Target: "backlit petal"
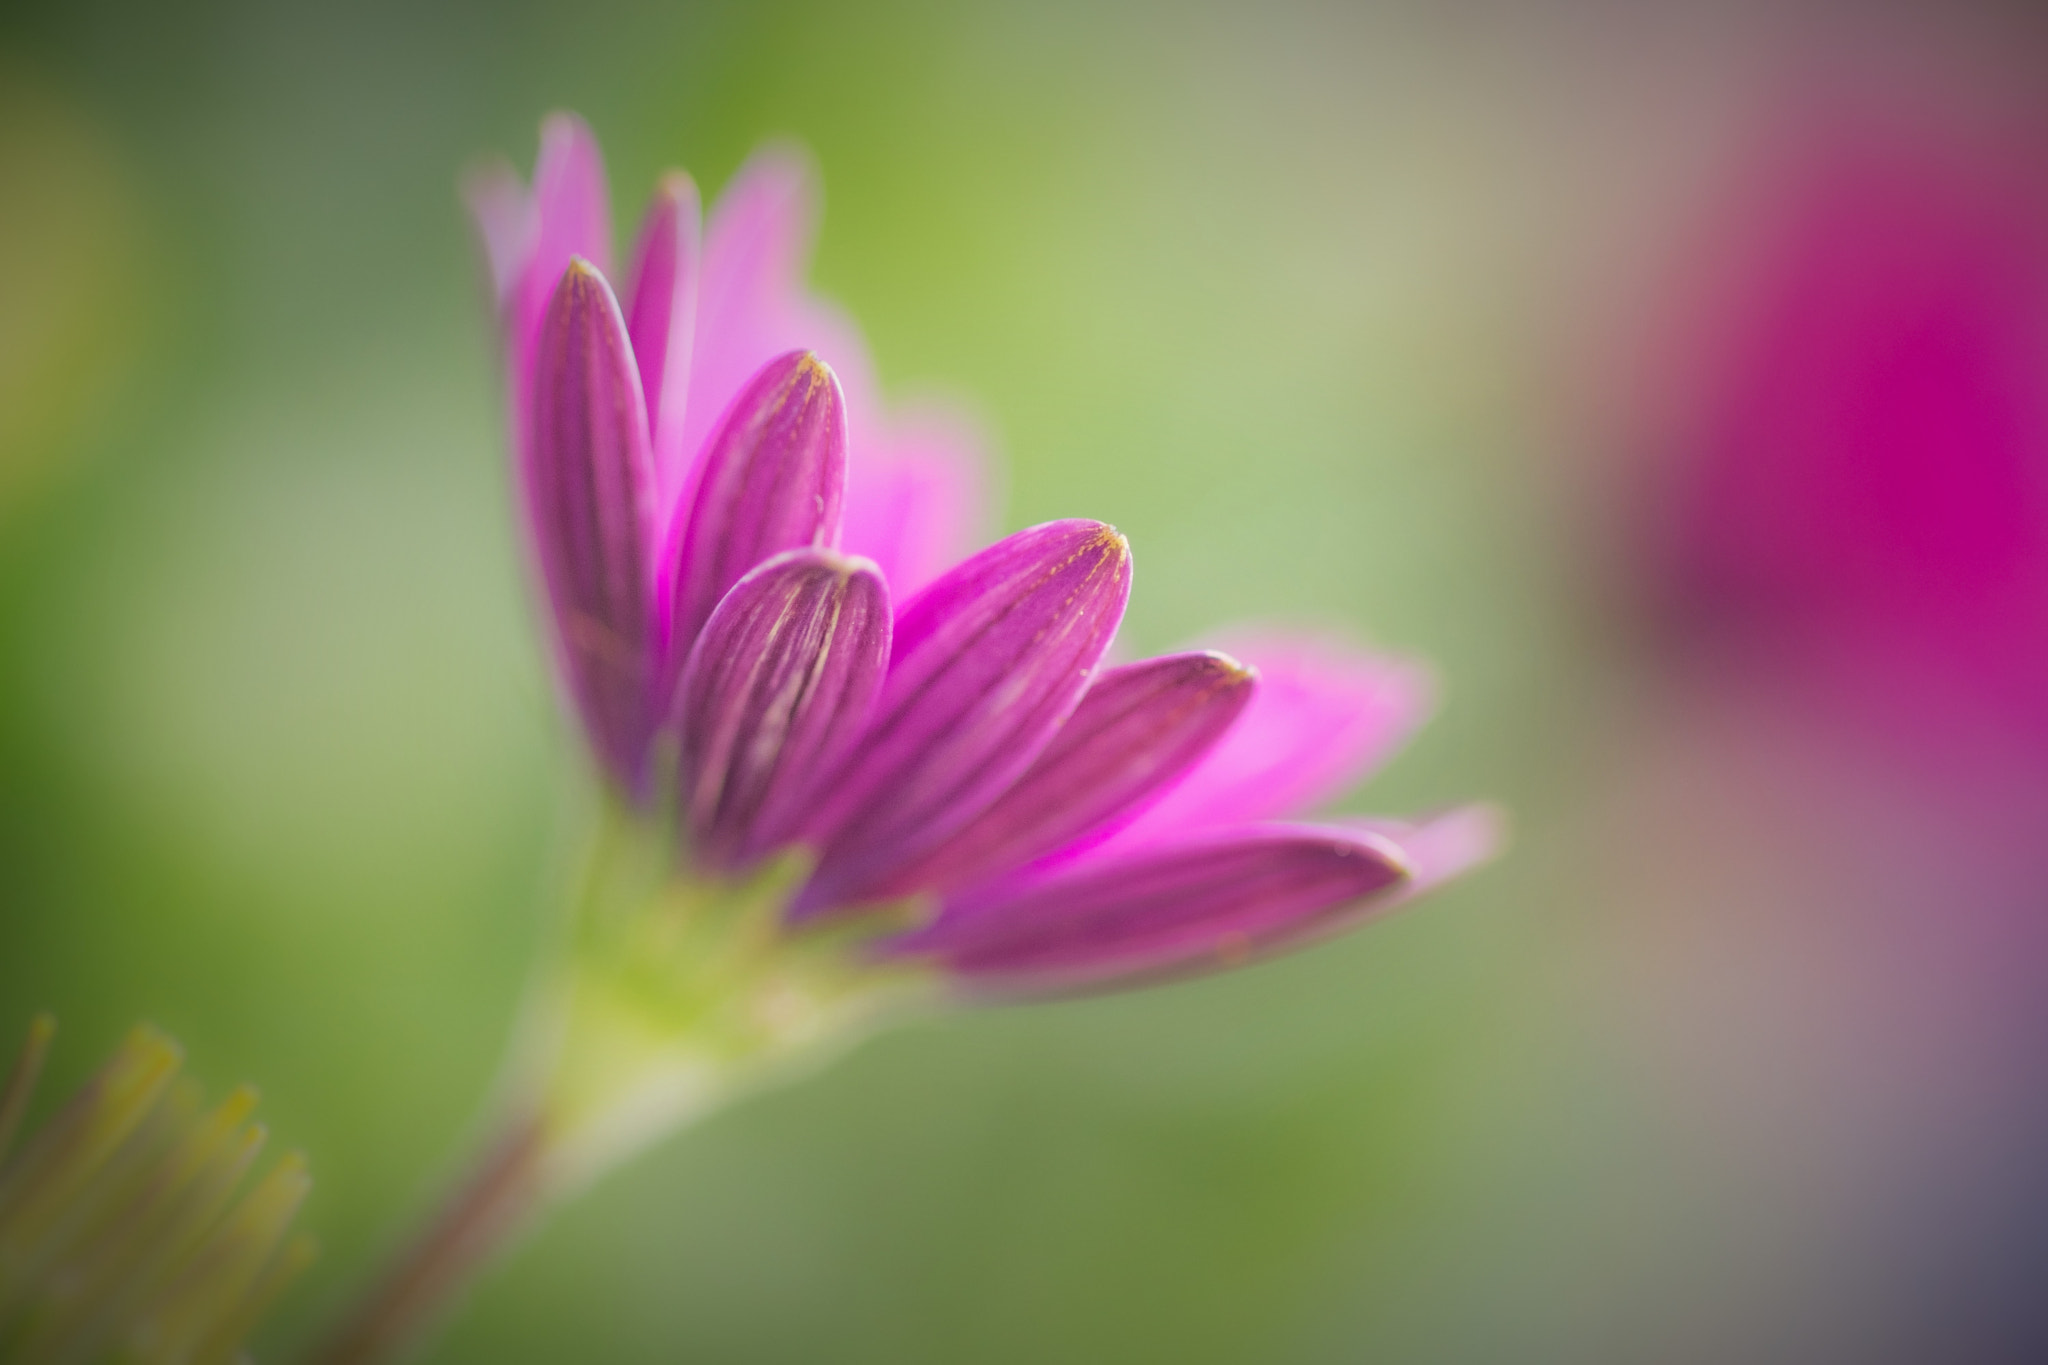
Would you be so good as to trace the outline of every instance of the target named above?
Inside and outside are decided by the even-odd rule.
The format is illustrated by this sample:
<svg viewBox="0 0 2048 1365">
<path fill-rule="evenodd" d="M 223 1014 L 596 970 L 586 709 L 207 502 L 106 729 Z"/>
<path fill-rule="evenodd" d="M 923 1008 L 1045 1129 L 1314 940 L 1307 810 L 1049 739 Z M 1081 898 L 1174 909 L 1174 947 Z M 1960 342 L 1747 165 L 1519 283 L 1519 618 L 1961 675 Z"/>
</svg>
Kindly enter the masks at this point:
<svg viewBox="0 0 2048 1365">
<path fill-rule="evenodd" d="M 891 411 L 886 429 L 856 447 L 857 470 L 849 485 L 842 544 L 850 551 L 875 559 L 897 594 L 907 599 L 971 552 L 982 541 L 988 481 L 987 440 L 974 424 L 959 414 L 934 407 Z"/>
<path fill-rule="evenodd" d="M 671 508 L 680 494 L 686 462 L 683 433 L 696 324 L 697 299 L 702 267 L 700 207 L 696 187 L 687 175 L 675 170 L 664 176 L 650 205 L 635 251 L 633 272 L 626 290 L 628 326 L 646 400 L 658 484 L 657 501 L 662 508 Z"/>
<path fill-rule="evenodd" d="M 529 374 L 539 329 L 572 258 L 581 258 L 606 277 L 610 276 L 611 245 L 608 191 L 601 152 L 593 135 L 580 118 L 559 111 L 544 120 L 532 191 L 532 249 L 525 266 L 512 319 L 511 356 L 515 366 L 515 383 Z"/>
<path fill-rule="evenodd" d="M 522 277 L 533 246 L 536 223 L 531 197 L 512 166 L 499 157 L 478 165 L 462 179 L 462 193 L 485 252 L 494 300 L 501 311 L 506 307 Z"/>
<path fill-rule="evenodd" d="M 1413 662 L 1371 653 L 1326 636 L 1246 631 L 1223 636 L 1221 646 L 1259 671 L 1259 692 L 1235 726 L 1178 787 L 1101 850 L 1105 854 L 1197 830 L 1295 816 L 1339 796 L 1378 766 L 1428 717 L 1434 691 L 1428 671 Z"/>
</svg>

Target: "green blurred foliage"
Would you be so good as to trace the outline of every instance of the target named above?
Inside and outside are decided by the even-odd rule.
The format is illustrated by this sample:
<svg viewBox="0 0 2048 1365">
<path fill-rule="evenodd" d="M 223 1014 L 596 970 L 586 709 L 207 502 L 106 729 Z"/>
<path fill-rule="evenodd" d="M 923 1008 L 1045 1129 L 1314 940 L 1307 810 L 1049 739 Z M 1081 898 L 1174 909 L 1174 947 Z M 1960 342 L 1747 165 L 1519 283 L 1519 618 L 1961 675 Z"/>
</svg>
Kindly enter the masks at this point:
<svg viewBox="0 0 2048 1365">
<path fill-rule="evenodd" d="M 1591 562 L 1581 383 L 1717 123 L 1714 82 L 1663 49 L 1499 13 L 1472 23 L 1413 9 L 647 3 L 409 5 L 79 0 L 10 11 L 0 32 L 0 472 L 0 1024 L 48 1006 L 66 1022 L 55 1093 L 137 1015 L 173 1030 L 213 1080 L 260 1079 L 277 1133 L 312 1153 L 325 1261 L 279 1323 L 272 1351 L 307 1331 L 445 1168 L 487 1087 L 580 812 L 577 769 L 537 646 L 503 476 L 493 347 L 454 178 L 471 156 L 499 148 L 526 162 L 542 111 L 573 106 L 605 141 L 622 225 L 666 164 L 716 187 L 763 136 L 792 133 L 817 152 L 828 190 L 816 279 L 863 321 L 890 389 L 959 392 L 981 405 L 1007 456 L 1006 528 L 1065 514 L 1108 518 L 1132 536 L 1139 566 L 1127 637 L 1146 650 L 1243 617 L 1340 623 L 1442 667 L 1446 712 L 1357 804 L 1391 813 L 1489 795 L 1515 810 L 1519 850 L 1421 910 L 1294 960 L 1125 998 L 952 1017 L 882 1037 L 812 1082 L 745 1105 L 621 1172 L 518 1249 L 439 1344 L 436 1360 L 1166 1362 L 1590 1358 L 1617 1247 L 1584 1197 L 1643 1124 L 1572 965 L 1588 923 L 1560 838 L 1603 745 L 1598 719 L 1631 685 L 1579 591 Z"/>
</svg>

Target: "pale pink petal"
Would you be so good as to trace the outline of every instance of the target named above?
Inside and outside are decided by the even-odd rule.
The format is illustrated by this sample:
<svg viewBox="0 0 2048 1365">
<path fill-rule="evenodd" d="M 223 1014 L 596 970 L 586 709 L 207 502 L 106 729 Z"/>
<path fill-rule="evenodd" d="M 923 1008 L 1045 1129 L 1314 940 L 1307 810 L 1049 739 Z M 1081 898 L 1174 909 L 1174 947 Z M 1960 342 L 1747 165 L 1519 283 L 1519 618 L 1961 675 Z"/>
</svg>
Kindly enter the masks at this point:
<svg viewBox="0 0 2048 1365">
<path fill-rule="evenodd" d="M 1234 727 L 1182 784 L 1090 857 L 1103 856 L 1200 829 L 1299 815 L 1337 797 L 1382 764 L 1429 715 L 1434 697 L 1431 676 L 1423 666 L 1408 660 L 1367 652 L 1332 636 L 1247 630 L 1228 634 L 1212 643 L 1259 670 L 1261 688 Z"/>
<path fill-rule="evenodd" d="M 684 172 L 670 171 L 660 182 L 643 224 L 626 293 L 629 329 L 648 407 L 656 473 L 658 504 L 665 509 L 674 507 L 680 495 L 687 466 L 683 431 L 696 328 L 697 301 L 702 272 L 701 212 L 696 186 Z"/>
<path fill-rule="evenodd" d="M 536 223 L 532 200 L 514 168 L 502 158 L 493 158 L 474 167 L 463 179 L 461 191 L 483 246 L 490 275 L 494 302 L 502 314 L 522 275 L 533 246 Z"/>
<path fill-rule="evenodd" d="M 808 266 L 816 226 L 818 197 L 812 164 L 798 149 L 778 144 L 758 152 L 743 165 L 713 205 L 705 231 L 703 278 L 698 301 L 698 335 L 682 442 L 692 458 L 701 449 L 713 423 L 742 383 L 773 356 L 806 344 L 784 340 Z"/>
<path fill-rule="evenodd" d="M 934 405 L 899 409 L 889 415 L 887 431 L 858 451 L 858 472 L 849 485 L 843 539 L 846 549 L 870 558 L 882 567 L 894 591 L 907 597 L 978 547 L 985 528 L 988 443 L 977 426 L 963 415 Z"/>
<path fill-rule="evenodd" d="M 742 383 L 771 358 L 796 348 L 813 352 L 832 367 L 846 395 L 850 436 L 856 461 L 881 417 L 871 361 L 857 325 L 840 309 L 807 293 L 806 281 L 819 213 L 819 193 L 815 168 L 803 150 L 790 144 L 770 144 L 754 154 L 740 169 L 713 206 L 706 226 L 695 352 L 680 443 L 686 464 L 698 457 L 716 419 Z"/>
<path fill-rule="evenodd" d="M 534 243 L 514 305 L 510 354 L 515 366 L 515 395 L 524 395 L 535 342 L 541 322 L 573 256 L 580 257 L 608 279 L 611 275 L 611 247 L 608 191 L 600 148 L 588 127 L 573 114 L 555 113 L 544 120 L 533 185 Z"/>
</svg>

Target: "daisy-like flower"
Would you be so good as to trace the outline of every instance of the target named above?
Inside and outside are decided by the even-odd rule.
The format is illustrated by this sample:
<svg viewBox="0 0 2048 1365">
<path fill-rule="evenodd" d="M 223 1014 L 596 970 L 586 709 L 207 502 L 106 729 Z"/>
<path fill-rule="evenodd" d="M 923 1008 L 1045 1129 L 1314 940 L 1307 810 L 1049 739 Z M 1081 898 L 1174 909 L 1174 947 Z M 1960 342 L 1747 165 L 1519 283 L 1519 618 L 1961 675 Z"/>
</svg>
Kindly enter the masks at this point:
<svg viewBox="0 0 2048 1365">
<path fill-rule="evenodd" d="M 1431 692 L 1423 670 L 1327 639 L 1253 631 L 1210 648 L 1106 667 L 1131 587 L 1131 548 L 1113 527 L 1079 518 L 1029 527 L 943 568 L 971 538 L 973 454 L 957 437 L 879 410 L 858 332 L 803 288 L 813 197 L 801 160 L 777 150 L 748 163 L 699 235 L 695 191 L 680 173 L 663 178 L 621 289 L 611 283 L 603 175 L 588 131 L 563 115 L 548 121 L 532 192 L 504 169 L 471 185 L 504 321 L 516 470 L 562 679 L 611 796 L 563 967 L 538 1000 L 502 1140 L 329 1349 L 330 1363 L 389 1355 L 507 1226 L 786 1061 L 847 1038 L 906 1002 L 1067 994 L 1229 966 L 1336 932 L 1486 857 L 1495 840 L 1491 813 L 1475 807 L 1417 823 L 1299 819 L 1381 762 L 1425 717 Z"/>
<path fill-rule="evenodd" d="M 17 1363 L 122 1361 L 138 1365 L 221 1365 L 240 1358 L 241 1345 L 271 1302 L 313 1258 L 311 1240 L 288 1229 L 310 1185 L 302 1156 L 287 1155 L 236 1197 L 265 1143 L 264 1129 L 249 1122 L 256 1094 L 243 1086 L 209 1110 L 193 1083 L 179 1075 L 183 1054 L 173 1041 L 147 1025 L 133 1030 L 97 1074 L 14 1153 L 9 1153 L 55 1029 L 47 1015 L 34 1021 L 27 1043 L 0 1087 L 0 1358 Z"/>
<path fill-rule="evenodd" d="M 680 170 L 661 178 L 623 276 L 612 273 L 608 191 L 599 148 L 582 121 L 561 113 L 546 120 L 531 190 L 502 162 L 478 170 L 465 188 L 486 251 L 501 323 L 516 471 L 535 559 L 550 607 L 559 666 L 597 758 L 621 791 L 646 800 L 650 749 L 673 704 L 677 673 L 710 610 L 741 575 L 778 550 L 838 541 L 871 560 L 900 593 L 923 584 L 967 549 L 978 515 L 981 461 L 972 425 L 940 407 L 884 409 L 876 399 L 864 346 L 849 319 L 803 290 L 818 197 L 808 162 L 792 147 L 770 147 L 747 162 L 702 224 L 696 187 Z M 859 476 L 848 481 L 848 447 L 860 452 Z"/>
</svg>

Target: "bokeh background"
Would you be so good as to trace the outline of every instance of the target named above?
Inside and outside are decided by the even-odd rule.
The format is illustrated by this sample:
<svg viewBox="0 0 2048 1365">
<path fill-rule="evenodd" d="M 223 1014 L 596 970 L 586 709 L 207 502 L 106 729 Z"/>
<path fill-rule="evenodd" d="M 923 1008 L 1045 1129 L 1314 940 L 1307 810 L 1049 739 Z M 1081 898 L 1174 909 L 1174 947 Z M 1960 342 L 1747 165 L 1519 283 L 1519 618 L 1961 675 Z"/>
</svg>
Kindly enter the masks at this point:
<svg viewBox="0 0 2048 1365">
<path fill-rule="evenodd" d="M 1129 533 L 1139 568 L 1126 639 L 1148 651 L 1250 616 L 1340 625 L 1440 665 L 1444 712 L 1353 807 L 1393 813 L 1490 795 L 1515 813 L 1510 856 L 1409 914 L 1291 960 L 1132 996 L 948 1017 L 882 1036 L 819 1077 L 730 1111 L 620 1172 L 517 1249 L 434 1346 L 433 1360 L 664 1362 L 2030 1361 L 2048 1358 L 2048 769 L 2036 625 L 2048 536 L 2048 35 L 2025 6 L 671 3 L 355 4 L 70 0 L 0 13 L 0 1029 L 58 1012 L 57 1091 L 140 1016 L 172 1029 L 213 1083 L 259 1079 L 277 1139 L 312 1153 L 323 1261 L 259 1344 L 287 1355 L 442 1174 L 491 1080 L 577 806 L 578 770 L 544 672 L 508 509 L 492 340 L 455 177 L 481 151 L 528 160 L 543 111 L 576 108 L 604 140 L 622 223 L 668 164 L 715 188 L 764 136 L 800 137 L 823 166 L 827 208 L 815 279 L 862 320 L 890 391 L 964 395 L 1006 457 L 999 528 L 1088 514 Z M 1975 577 L 1942 569 L 1988 536 L 1968 509 L 1989 507 L 2008 553 Z M 1886 575 L 1927 590 L 1895 628 L 1882 590 Z"/>
</svg>

